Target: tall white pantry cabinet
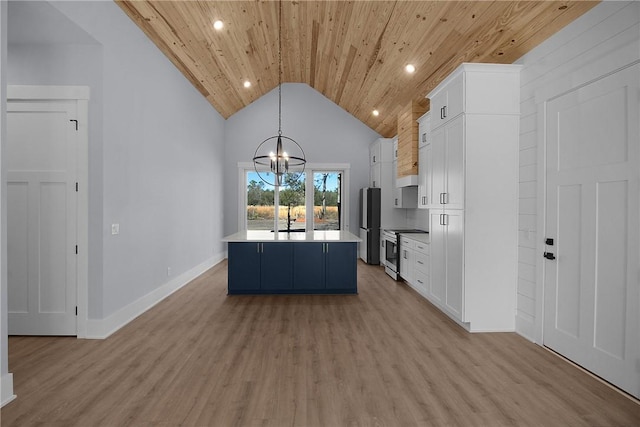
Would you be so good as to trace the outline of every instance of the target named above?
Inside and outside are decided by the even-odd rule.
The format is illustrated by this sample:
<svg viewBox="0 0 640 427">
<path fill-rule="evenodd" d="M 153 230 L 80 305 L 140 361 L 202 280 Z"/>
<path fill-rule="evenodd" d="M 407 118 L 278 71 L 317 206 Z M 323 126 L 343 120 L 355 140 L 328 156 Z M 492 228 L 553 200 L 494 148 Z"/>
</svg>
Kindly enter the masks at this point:
<svg viewBox="0 0 640 427">
<path fill-rule="evenodd" d="M 465 63 L 460 66 L 427 96 L 431 105 L 431 151 L 428 194 L 429 224 L 431 247 L 431 279 L 428 297 L 450 316 L 472 332 L 515 330 L 516 289 L 517 279 L 517 202 L 520 88 L 520 65 L 482 64 Z"/>
</svg>

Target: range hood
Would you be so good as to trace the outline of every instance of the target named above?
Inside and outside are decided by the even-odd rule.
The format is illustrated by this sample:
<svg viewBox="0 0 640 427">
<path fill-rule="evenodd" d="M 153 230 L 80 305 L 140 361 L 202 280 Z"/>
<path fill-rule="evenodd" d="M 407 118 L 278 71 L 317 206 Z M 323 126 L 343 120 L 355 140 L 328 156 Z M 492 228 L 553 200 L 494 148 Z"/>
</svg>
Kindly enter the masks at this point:
<svg viewBox="0 0 640 427">
<path fill-rule="evenodd" d="M 409 175 L 401 177 L 396 177 L 396 187 L 398 188 L 405 187 L 418 186 L 418 175 Z"/>
<path fill-rule="evenodd" d="M 398 117 L 397 162 L 396 188 L 417 186 L 419 181 L 418 174 L 418 162 L 419 158 L 418 147 L 418 118 L 426 112 L 425 108 L 421 106 L 415 101 L 411 101 L 402 111 Z"/>
</svg>

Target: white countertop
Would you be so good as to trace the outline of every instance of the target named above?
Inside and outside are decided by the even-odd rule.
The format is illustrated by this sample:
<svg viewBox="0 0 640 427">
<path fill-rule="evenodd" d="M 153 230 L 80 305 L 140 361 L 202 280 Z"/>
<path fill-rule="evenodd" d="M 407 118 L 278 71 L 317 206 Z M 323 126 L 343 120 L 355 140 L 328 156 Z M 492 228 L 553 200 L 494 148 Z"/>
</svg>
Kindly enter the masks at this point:
<svg viewBox="0 0 640 427">
<path fill-rule="evenodd" d="M 244 230 L 223 238 L 222 241 L 227 242 L 302 242 L 359 242 L 363 241 L 358 236 L 346 231 L 329 230 L 325 231 L 291 232 L 292 233 L 282 232 L 275 233 L 265 230 Z"/>
<path fill-rule="evenodd" d="M 430 244 L 429 233 L 400 233 L 401 236 L 417 241 L 422 243 L 429 244 L 429 242 Z"/>
</svg>

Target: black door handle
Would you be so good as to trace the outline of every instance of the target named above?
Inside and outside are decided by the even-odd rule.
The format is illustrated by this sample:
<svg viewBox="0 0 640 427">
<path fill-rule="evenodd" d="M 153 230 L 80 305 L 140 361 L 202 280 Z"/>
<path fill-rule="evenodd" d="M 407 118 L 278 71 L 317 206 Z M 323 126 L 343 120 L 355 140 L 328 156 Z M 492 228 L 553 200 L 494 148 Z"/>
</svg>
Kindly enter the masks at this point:
<svg viewBox="0 0 640 427">
<path fill-rule="evenodd" d="M 543 256 L 547 259 L 552 260 L 556 259 L 556 258 L 553 253 L 549 252 L 544 252 Z"/>
</svg>

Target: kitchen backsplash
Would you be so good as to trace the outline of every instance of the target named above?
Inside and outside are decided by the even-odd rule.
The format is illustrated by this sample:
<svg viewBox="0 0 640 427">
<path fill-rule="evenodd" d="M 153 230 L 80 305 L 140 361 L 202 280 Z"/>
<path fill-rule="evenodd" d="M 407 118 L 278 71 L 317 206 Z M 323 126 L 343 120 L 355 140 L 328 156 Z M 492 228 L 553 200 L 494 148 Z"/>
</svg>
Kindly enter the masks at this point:
<svg viewBox="0 0 640 427">
<path fill-rule="evenodd" d="M 406 219 L 407 221 L 407 228 L 413 228 L 420 229 L 425 231 L 429 230 L 429 209 L 407 209 L 407 215 Z"/>
</svg>

